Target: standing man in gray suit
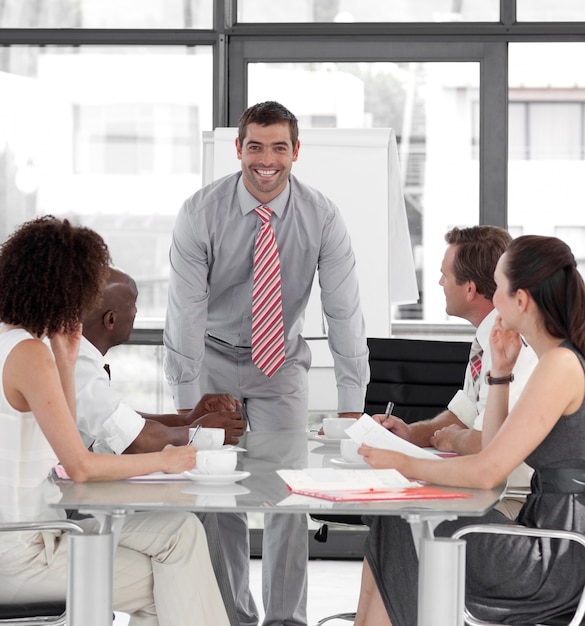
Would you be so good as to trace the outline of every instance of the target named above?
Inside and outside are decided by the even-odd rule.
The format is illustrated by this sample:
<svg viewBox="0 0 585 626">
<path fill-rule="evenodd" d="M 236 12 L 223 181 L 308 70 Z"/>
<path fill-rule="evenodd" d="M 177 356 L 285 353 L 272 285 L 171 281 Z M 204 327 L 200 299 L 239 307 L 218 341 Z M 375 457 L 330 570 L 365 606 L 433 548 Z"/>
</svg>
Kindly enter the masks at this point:
<svg viewBox="0 0 585 626">
<path fill-rule="evenodd" d="M 165 335 L 167 375 L 178 411 L 192 409 L 204 389 L 210 392 L 221 389 L 241 401 L 251 431 L 305 431 L 308 409 L 308 374 L 311 353 L 301 334 L 313 278 L 318 269 L 322 303 L 338 388 L 338 413 L 343 416 L 361 416 L 369 375 L 367 346 L 352 244 L 338 209 L 326 196 L 300 182 L 290 171 L 300 152 L 297 118 L 278 102 L 264 102 L 251 107 L 242 114 L 235 146 L 242 170 L 208 185 L 185 201 L 176 220 L 170 254 L 171 271 Z M 306 626 L 307 521 L 305 515 L 265 514 L 263 548 L 263 595 L 266 626 Z M 257 611 L 248 586 L 249 553 L 247 523 L 244 516 L 220 515 L 224 548 L 232 541 L 229 566 L 240 563 L 231 573 L 241 624 L 246 626 L 258 624 Z"/>
</svg>

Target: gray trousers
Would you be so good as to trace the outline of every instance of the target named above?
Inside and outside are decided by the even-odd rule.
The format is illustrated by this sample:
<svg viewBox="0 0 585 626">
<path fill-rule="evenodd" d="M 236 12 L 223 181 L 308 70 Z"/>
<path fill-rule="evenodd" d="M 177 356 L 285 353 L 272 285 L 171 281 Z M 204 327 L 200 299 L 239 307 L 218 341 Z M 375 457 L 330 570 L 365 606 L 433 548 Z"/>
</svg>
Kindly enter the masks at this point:
<svg viewBox="0 0 585 626">
<path fill-rule="evenodd" d="M 208 393 L 229 393 L 242 401 L 250 430 L 254 432 L 283 431 L 283 449 L 251 450 L 247 444 L 248 451 L 243 457 L 243 468 L 254 472 L 254 463 L 262 463 L 268 453 L 283 462 L 283 467 L 303 467 L 306 461 L 306 446 L 301 450 L 291 450 L 284 431 L 306 431 L 308 407 L 308 371 L 310 364 L 310 350 L 302 338 L 287 347 L 287 362 L 269 379 L 252 363 L 249 349 L 231 347 L 208 337 L 200 385 Z M 290 514 L 265 514 L 264 519 L 262 569 L 263 604 L 265 611 L 264 626 L 306 626 L 308 539 L 308 527 L 306 515 Z M 220 534 L 241 626 L 255 626 L 258 622 L 258 612 L 249 588 L 249 538 L 246 515 L 218 514 Z"/>
<path fill-rule="evenodd" d="M 202 523 L 206 533 L 209 553 L 213 569 L 229 621 L 230 626 L 239 626 L 239 621 L 236 609 L 236 606 L 223 550 L 218 523 L 218 515 L 215 513 L 196 513 Z"/>
</svg>

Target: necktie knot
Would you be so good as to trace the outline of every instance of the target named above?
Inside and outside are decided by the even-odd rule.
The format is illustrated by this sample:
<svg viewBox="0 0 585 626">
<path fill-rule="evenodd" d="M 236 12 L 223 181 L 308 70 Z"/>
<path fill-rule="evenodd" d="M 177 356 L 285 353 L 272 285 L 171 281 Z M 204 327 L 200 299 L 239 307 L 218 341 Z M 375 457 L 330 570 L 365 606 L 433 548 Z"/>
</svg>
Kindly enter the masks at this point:
<svg viewBox="0 0 585 626">
<path fill-rule="evenodd" d="M 261 219 L 263 223 L 264 224 L 269 223 L 270 218 L 272 214 L 272 211 L 268 206 L 264 205 L 259 205 L 255 210 Z"/>
</svg>

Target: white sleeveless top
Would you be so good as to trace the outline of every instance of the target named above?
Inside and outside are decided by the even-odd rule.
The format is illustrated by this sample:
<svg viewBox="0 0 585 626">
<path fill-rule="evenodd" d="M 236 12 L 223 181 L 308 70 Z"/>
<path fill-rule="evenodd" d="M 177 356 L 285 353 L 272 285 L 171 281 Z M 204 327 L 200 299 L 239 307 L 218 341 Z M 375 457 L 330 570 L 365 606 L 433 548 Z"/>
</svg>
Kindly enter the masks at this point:
<svg viewBox="0 0 585 626">
<path fill-rule="evenodd" d="M 15 329 L 0 334 L 0 522 L 22 522 L 46 520 L 64 519 L 65 515 L 62 511 L 49 509 L 49 503 L 60 499 L 60 490 L 48 477 L 51 469 L 57 462 L 56 456 L 31 412 L 22 413 L 11 407 L 6 398 L 2 384 L 4 367 L 7 357 L 17 344 L 33 337 L 26 330 Z M 28 545 L 37 533 L 21 533 L 9 532 L 0 534 L 0 554 Z"/>
</svg>

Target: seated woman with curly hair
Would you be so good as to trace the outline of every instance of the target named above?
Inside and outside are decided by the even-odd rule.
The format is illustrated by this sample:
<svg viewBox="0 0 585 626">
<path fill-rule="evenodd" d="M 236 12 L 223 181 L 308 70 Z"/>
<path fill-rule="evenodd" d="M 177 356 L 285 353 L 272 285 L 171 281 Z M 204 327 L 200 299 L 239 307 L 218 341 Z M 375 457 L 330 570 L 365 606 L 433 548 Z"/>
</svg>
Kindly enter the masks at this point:
<svg viewBox="0 0 585 626">
<path fill-rule="evenodd" d="M 0 443 L 2 455 L 0 522 L 10 522 L 54 519 L 58 513 L 47 506 L 55 486 L 46 477 L 58 459 L 73 481 L 115 480 L 158 471 L 177 473 L 194 468 L 196 451 L 190 446 L 168 446 L 159 452 L 119 456 L 94 454 L 86 450 L 75 424 L 74 368 L 81 334 L 80 319 L 98 303 L 108 272 L 110 257 L 106 244 L 96 232 L 52 217 L 43 217 L 24 224 L 0 247 Z M 154 515 L 136 513 L 126 519 L 114 560 L 113 609 L 131 613 L 130 624 L 177 626 L 191 624 L 228 625 L 228 621 L 210 561 L 205 533 L 199 520 L 190 513 L 162 513 Z M 21 532 L 0 534 L 0 602 L 10 603 L 64 599 L 66 591 L 67 550 L 64 535 L 59 532 Z M 90 530 L 98 526 L 92 518 L 79 522 Z"/>
</svg>

